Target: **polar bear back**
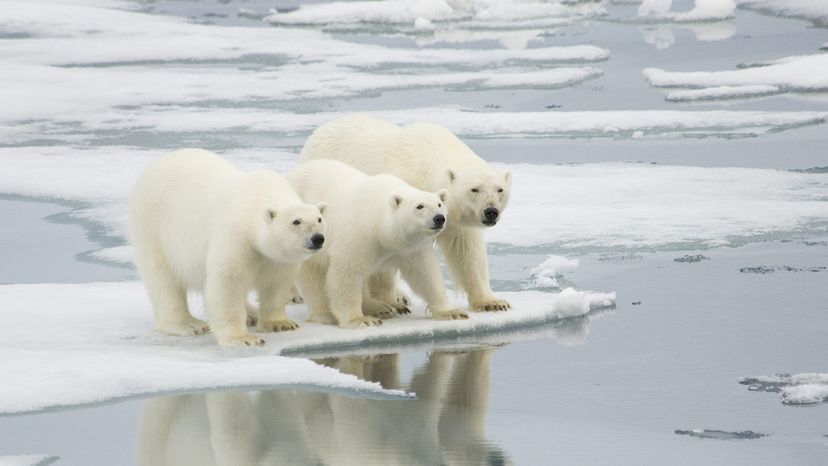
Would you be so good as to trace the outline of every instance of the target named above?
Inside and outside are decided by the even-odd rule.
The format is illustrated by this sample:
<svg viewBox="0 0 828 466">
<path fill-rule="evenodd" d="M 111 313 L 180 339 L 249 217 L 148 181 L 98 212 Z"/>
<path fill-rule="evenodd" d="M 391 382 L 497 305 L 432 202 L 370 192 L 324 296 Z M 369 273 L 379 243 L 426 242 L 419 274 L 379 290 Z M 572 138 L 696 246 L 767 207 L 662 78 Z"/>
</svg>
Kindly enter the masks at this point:
<svg viewBox="0 0 828 466">
<path fill-rule="evenodd" d="M 403 127 L 375 118 L 363 115 L 354 115 L 341 118 L 319 127 L 308 139 L 300 155 L 300 161 L 319 159 L 335 159 L 353 166 L 370 175 L 390 172 L 417 188 L 432 192 L 447 186 L 446 174 L 449 169 L 466 173 L 481 172 L 490 173 L 492 169 L 464 143 L 446 128 L 428 123 L 414 123 Z"/>
<path fill-rule="evenodd" d="M 274 199 L 280 202 L 301 202 L 286 180 L 275 173 L 265 171 L 246 173 L 208 151 L 197 149 L 184 149 L 170 154 L 152 163 L 140 178 L 133 189 L 130 202 L 130 234 L 139 262 L 145 254 L 161 254 L 186 287 L 196 289 L 202 288 L 205 280 L 207 249 L 216 229 L 233 228 L 241 238 L 252 234 L 252 221 L 259 217 L 240 206 L 259 206 Z"/>
</svg>

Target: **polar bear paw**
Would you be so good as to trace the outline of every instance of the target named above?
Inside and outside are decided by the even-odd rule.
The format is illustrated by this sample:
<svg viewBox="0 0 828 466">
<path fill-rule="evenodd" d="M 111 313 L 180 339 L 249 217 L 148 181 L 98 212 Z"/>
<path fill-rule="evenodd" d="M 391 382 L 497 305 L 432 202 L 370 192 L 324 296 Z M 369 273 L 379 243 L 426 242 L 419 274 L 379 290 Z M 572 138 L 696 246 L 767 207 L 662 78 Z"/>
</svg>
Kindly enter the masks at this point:
<svg viewBox="0 0 828 466">
<path fill-rule="evenodd" d="M 397 309 L 393 306 L 377 300 L 371 299 L 363 303 L 362 310 L 364 315 L 385 319 L 392 318 L 398 314 Z"/>
<path fill-rule="evenodd" d="M 474 304 L 471 308 L 477 311 L 484 311 L 488 312 L 497 311 L 505 311 L 511 308 L 511 305 L 505 300 L 494 299 L 489 301 Z"/>
<path fill-rule="evenodd" d="M 382 325 L 382 319 L 376 317 L 368 316 L 364 316 L 349 320 L 342 326 L 346 328 L 350 328 L 355 329 L 369 327 L 378 326 Z"/>
<path fill-rule="evenodd" d="M 243 335 L 219 339 L 219 345 L 224 346 L 261 346 L 265 344 L 265 340 L 261 338 L 254 335 L 246 334 L 248 335 Z"/>
<path fill-rule="evenodd" d="M 160 331 L 167 334 L 181 336 L 195 336 L 209 333 L 210 329 L 209 325 L 204 321 L 195 318 L 192 318 L 179 322 L 167 324 L 159 324 L 158 329 Z"/>
<path fill-rule="evenodd" d="M 464 320 L 469 318 L 468 314 L 464 311 L 460 310 L 445 310 L 443 311 L 432 311 L 433 318 L 439 320 Z"/>
<path fill-rule="evenodd" d="M 397 288 L 396 293 L 396 298 L 397 304 L 407 307 L 411 305 L 413 301 L 412 300 L 405 292 Z"/>
<path fill-rule="evenodd" d="M 280 319 L 271 321 L 261 322 L 257 329 L 262 332 L 275 332 L 290 331 L 295 330 L 299 328 L 299 324 L 291 320 L 287 319 Z"/>
<path fill-rule="evenodd" d="M 411 313 L 411 311 L 407 304 L 398 303 L 393 305 L 392 305 L 398 315 L 407 315 Z"/>
</svg>

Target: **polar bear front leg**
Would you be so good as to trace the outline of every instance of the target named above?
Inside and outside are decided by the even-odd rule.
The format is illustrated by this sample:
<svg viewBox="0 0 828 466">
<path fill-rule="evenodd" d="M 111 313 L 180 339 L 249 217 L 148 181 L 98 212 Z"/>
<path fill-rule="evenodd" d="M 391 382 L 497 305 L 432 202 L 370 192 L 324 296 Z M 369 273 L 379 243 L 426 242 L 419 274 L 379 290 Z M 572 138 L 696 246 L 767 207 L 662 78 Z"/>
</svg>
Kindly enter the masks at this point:
<svg viewBox="0 0 828 466">
<path fill-rule="evenodd" d="M 264 344 L 264 340 L 247 332 L 247 308 L 246 304 L 248 286 L 245 286 L 244 272 L 239 270 L 230 270 L 226 267 L 210 267 L 211 261 L 208 260 L 208 274 L 204 292 L 205 307 L 208 315 L 211 330 L 220 345 L 225 346 L 260 346 Z"/>
<path fill-rule="evenodd" d="M 455 285 L 461 287 L 468 295 L 469 309 L 477 311 L 499 311 L 508 310 L 511 306 L 507 301 L 498 299 L 491 290 L 489 279 L 486 244 L 482 230 L 477 228 L 449 228 L 438 237 L 438 243 L 445 257 L 447 267 Z"/>
<path fill-rule="evenodd" d="M 432 315 L 436 320 L 468 319 L 468 313 L 454 307 L 448 297 L 443 280 L 436 251 L 429 246 L 425 250 L 412 254 L 399 257 L 400 270 L 404 279 L 408 282 L 414 292 L 425 300 Z"/>
<path fill-rule="evenodd" d="M 285 307 L 290 298 L 293 287 L 293 279 L 296 273 L 290 273 L 272 280 L 267 280 L 257 285 L 257 292 L 260 304 L 258 326 L 259 332 L 274 332 L 295 330 L 300 327 L 297 323 L 288 318 Z"/>
<path fill-rule="evenodd" d="M 405 315 L 411 312 L 408 306 L 411 300 L 406 297 L 403 301 L 399 295 L 400 291 L 397 285 L 397 275 L 398 269 L 395 267 L 386 267 L 371 275 L 368 281 L 369 296 L 379 301 L 388 306 L 392 307 L 396 314 Z M 362 310 L 365 311 L 365 305 Z"/>
<path fill-rule="evenodd" d="M 362 311 L 364 283 L 369 274 L 352 258 L 337 258 L 333 252 L 326 280 L 327 295 L 330 305 L 330 309 L 341 328 L 357 328 L 381 325 L 382 321 L 379 317 L 365 316 Z"/>
</svg>

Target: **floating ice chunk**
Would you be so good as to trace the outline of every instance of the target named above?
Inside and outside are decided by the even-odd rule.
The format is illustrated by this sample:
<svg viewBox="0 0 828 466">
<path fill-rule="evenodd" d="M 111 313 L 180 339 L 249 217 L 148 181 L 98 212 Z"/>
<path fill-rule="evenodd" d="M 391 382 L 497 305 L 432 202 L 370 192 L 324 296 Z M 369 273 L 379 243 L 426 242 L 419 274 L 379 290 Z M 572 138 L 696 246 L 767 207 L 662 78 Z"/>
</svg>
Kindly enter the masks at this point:
<svg viewBox="0 0 828 466">
<path fill-rule="evenodd" d="M 298 9 L 287 13 L 270 15 L 264 19 L 274 24 L 305 25 L 317 25 L 380 24 L 411 24 L 419 17 L 432 21 L 464 21 L 505 23 L 518 22 L 524 26 L 526 20 L 535 21 L 550 18 L 565 18 L 594 16 L 604 14 L 605 10 L 600 5 L 575 3 L 569 4 L 558 1 L 521 0 L 523 1 L 481 0 L 450 1 L 442 0 L 387 0 L 382 2 L 366 1 L 339 2 L 305 5 Z"/>
<path fill-rule="evenodd" d="M 802 373 L 793 375 L 785 374 L 779 374 L 772 376 L 761 376 L 742 379 L 739 383 L 748 386 L 748 390 L 757 391 L 780 392 L 783 404 L 799 405 L 804 404 L 815 404 L 828 401 L 828 373 Z"/>
<path fill-rule="evenodd" d="M 777 16 L 802 18 L 807 19 L 819 24 L 824 24 L 828 23 L 828 2 L 821 0 L 737 0 L 739 6 L 752 9 Z"/>
<path fill-rule="evenodd" d="M 738 440 L 757 439 L 765 437 L 769 435 L 748 430 L 746 431 L 727 431 L 703 429 L 694 429 L 692 430 L 675 430 L 676 435 L 685 435 L 699 438 L 725 440 Z"/>
<path fill-rule="evenodd" d="M 422 17 L 418 17 L 414 22 L 414 26 L 415 30 L 422 31 L 430 31 L 435 30 L 434 25 L 431 21 L 427 19 Z"/>
<path fill-rule="evenodd" d="M 530 272 L 530 282 L 527 287 L 532 289 L 543 288 L 557 288 L 559 284 L 557 277 L 563 273 L 571 271 L 578 267 L 579 263 L 579 259 L 569 259 L 563 256 L 549 255 L 546 260 L 534 268 Z"/>
<path fill-rule="evenodd" d="M 305 351 L 333 351 L 375 344 L 397 344 L 445 339 L 455 341 L 460 337 L 501 332 L 583 315 L 591 310 L 614 305 L 614 294 L 569 291 L 561 295 L 537 292 L 503 293 L 515 308 L 506 313 L 474 313 L 468 321 L 438 321 L 428 318 L 420 311 L 411 316 L 387 320 L 383 326 L 359 331 L 318 324 L 305 324 L 297 331 L 264 335 L 269 344 L 262 348 L 220 348 L 210 335 L 187 338 L 164 336 L 153 331 L 152 313 L 140 282 L 115 283 L 12 285 L 0 285 L 0 370 L 6 378 L 0 386 L 0 413 L 19 413 L 156 393 L 247 386 L 306 386 L 319 390 L 344 392 L 379 397 L 405 397 L 404 392 L 383 389 L 378 385 L 313 363 L 309 360 L 279 356 L 281 352 L 296 354 Z M 306 314 L 304 306 L 291 306 L 290 317 L 302 321 Z M 192 299 L 191 310 L 203 307 L 198 299 Z"/>
<path fill-rule="evenodd" d="M 131 247 L 127 245 L 122 246 L 110 247 L 94 251 L 88 255 L 91 257 L 98 260 L 125 265 L 132 264 L 133 258 L 133 252 Z"/>
<path fill-rule="evenodd" d="M 0 466 L 44 466 L 52 464 L 60 458 L 55 456 L 39 455 L 13 455 L 11 456 L 0 456 Z"/>
<path fill-rule="evenodd" d="M 741 97 L 748 91 L 769 92 L 771 87 L 778 88 L 779 92 L 799 92 L 828 91 L 828 54 L 819 54 L 787 57 L 779 60 L 760 63 L 739 70 L 704 72 L 671 72 L 654 68 L 645 69 L 643 73 L 653 87 L 671 87 L 702 88 L 700 92 L 691 96 L 703 95 L 709 98 L 726 98 Z"/>
<path fill-rule="evenodd" d="M 656 21 L 686 22 L 715 21 L 732 18 L 737 5 L 734 0 L 695 0 L 694 6 L 691 10 L 684 12 L 671 12 L 672 0 L 644 0 L 639 7 L 638 12 L 640 17 Z"/>
<path fill-rule="evenodd" d="M 749 85 L 745 86 L 722 86 L 699 89 L 670 92 L 664 99 L 668 101 L 680 102 L 744 98 L 757 97 L 776 94 L 781 92 L 780 88 L 776 86 L 766 85 Z"/>
</svg>

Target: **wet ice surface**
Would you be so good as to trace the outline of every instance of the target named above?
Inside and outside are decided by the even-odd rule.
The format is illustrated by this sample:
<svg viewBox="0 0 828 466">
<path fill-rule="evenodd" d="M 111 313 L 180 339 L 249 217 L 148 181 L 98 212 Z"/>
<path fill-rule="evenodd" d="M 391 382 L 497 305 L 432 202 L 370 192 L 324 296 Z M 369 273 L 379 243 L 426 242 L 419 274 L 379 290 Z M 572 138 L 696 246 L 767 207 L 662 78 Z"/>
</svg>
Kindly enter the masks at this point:
<svg viewBox="0 0 828 466">
<path fill-rule="evenodd" d="M 259 361 L 272 366 L 243 377 L 295 376 L 345 374 L 419 394 L 417 402 L 358 398 L 324 389 L 193 393 L 0 419 L 0 454 L 60 455 L 59 464 L 166 464 L 155 453 L 177 464 L 213 464 L 222 457 L 259 459 L 265 463 L 390 464 L 392 456 L 437 464 L 511 464 L 825 464 L 825 405 L 792 408 L 786 402 L 824 397 L 827 247 L 826 107 L 820 51 L 828 38 L 820 23 L 820 1 L 741 0 L 733 15 L 709 2 L 648 2 L 672 7 L 639 18 L 639 5 L 611 2 L 558 5 L 529 1 L 511 18 L 491 14 L 493 2 L 473 1 L 474 10 L 414 9 L 442 2 L 396 1 L 377 14 L 371 1 L 313 7 L 315 24 L 293 29 L 261 21 L 275 5 L 279 19 L 308 17 L 297 2 L 231 1 L 94 2 L 77 11 L 66 0 L 45 8 L 28 0 L 0 10 L 0 101 L 0 193 L 70 203 L 35 207 L 14 197 L 0 204 L 4 226 L 12 219 L 14 244 L 4 239 L 0 283 L 124 280 L 133 272 L 85 261 L 129 262 L 130 250 L 124 247 L 124 203 L 131 181 L 152 158 L 181 145 L 216 149 L 244 167 L 288 168 L 306 135 L 320 123 L 352 111 L 368 111 L 400 123 L 417 119 L 437 120 L 461 134 L 477 152 L 522 179 L 503 223 L 490 232 L 492 281 L 499 292 L 557 292 L 566 288 L 617 291 L 617 310 L 540 325 L 529 333 L 372 347 L 356 355 L 351 349 L 305 351 L 319 366 L 304 359 Z M 104 399 L 105 391 L 140 394 L 143 381 L 192 387 L 217 374 L 151 378 L 152 365 L 102 377 L 97 391 L 70 384 L 37 387 Z M 749 431 L 769 436 L 740 442 L 719 442 L 674 434 L 678 430 L 698 431 L 718 438 Z M 127 329 L 88 328 L 105 336 L 122 331 L 145 334 L 149 317 L 138 308 Z M 76 300 L 31 311 L 31 329 Z M 723 20 L 689 23 L 674 15 L 695 10 Z M 681 86 L 661 89 L 641 74 L 647 68 L 663 70 L 659 83 Z M 54 211 L 81 226 L 40 222 Z M 95 304 L 101 313 L 127 296 L 117 294 Z M 800 16 L 803 20 L 760 15 L 757 10 Z M 170 425 L 170 438 L 161 440 L 153 427 Z M 76 235 L 87 228 L 99 251 Z M 140 287 L 131 287 L 129 305 L 139 302 Z M 343 7 L 358 21 L 340 21 Z M 529 11 L 534 21 L 513 21 Z M 37 342 L 20 330 L 14 338 Z M 152 356 L 153 348 L 131 356 Z"/>
</svg>

